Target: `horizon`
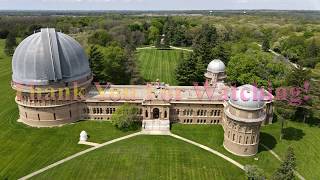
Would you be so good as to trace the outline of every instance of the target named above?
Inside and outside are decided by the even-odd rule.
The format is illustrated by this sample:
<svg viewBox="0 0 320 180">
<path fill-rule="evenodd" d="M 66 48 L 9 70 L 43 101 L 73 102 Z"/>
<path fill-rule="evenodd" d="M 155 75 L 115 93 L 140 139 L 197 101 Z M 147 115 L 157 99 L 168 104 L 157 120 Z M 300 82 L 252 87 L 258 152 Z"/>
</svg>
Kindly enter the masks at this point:
<svg viewBox="0 0 320 180">
<path fill-rule="evenodd" d="M 303 1 L 297 0 L 228 0 L 223 1 L 215 0 L 201 0 L 201 2 L 194 0 L 183 1 L 181 0 L 161 0 L 163 1 L 155 0 L 152 1 L 148 0 L 22 0 L 0 0 L 0 10 L 5 11 L 13 10 L 14 11 L 53 11 L 181 11 L 204 10 L 280 10 L 298 10 L 315 11 L 320 10 L 320 1 L 316 0 L 307 0 Z"/>
</svg>

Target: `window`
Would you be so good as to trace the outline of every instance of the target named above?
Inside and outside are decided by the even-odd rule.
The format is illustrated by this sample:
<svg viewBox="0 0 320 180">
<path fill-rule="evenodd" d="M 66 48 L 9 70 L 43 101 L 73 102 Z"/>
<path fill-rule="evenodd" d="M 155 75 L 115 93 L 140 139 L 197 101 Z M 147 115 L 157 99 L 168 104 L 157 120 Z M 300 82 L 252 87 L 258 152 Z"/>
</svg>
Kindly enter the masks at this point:
<svg viewBox="0 0 320 180">
<path fill-rule="evenodd" d="M 245 144 L 248 144 L 248 138 L 250 137 L 246 137 L 246 141 Z"/>
<path fill-rule="evenodd" d="M 187 123 L 189 123 L 189 119 L 187 119 Z"/>
<path fill-rule="evenodd" d="M 167 111 L 165 111 L 164 114 L 164 118 L 167 118 Z"/>
<path fill-rule="evenodd" d="M 69 111 L 70 119 L 72 117 L 72 113 L 71 110 Z"/>
<path fill-rule="evenodd" d="M 197 111 L 197 116 L 201 115 L 200 114 L 200 110 Z"/>
<path fill-rule="evenodd" d="M 93 114 L 96 114 L 96 108 L 93 108 Z"/>
<path fill-rule="evenodd" d="M 217 110 L 214 110 L 214 116 L 217 116 Z"/>
<path fill-rule="evenodd" d="M 206 123 L 206 120 L 204 120 L 204 123 Z"/>
<path fill-rule="evenodd" d="M 183 122 L 184 123 L 187 121 L 184 119 Z"/>
<path fill-rule="evenodd" d="M 216 120 L 214 120 L 214 123 L 216 123 Z"/>
<path fill-rule="evenodd" d="M 101 107 L 100 109 L 100 113 L 101 115 L 103 111 Z"/>
<path fill-rule="evenodd" d="M 56 120 L 56 114 L 55 113 L 53 114 L 54 120 Z"/>
<path fill-rule="evenodd" d="M 201 110 L 201 116 L 203 116 L 203 110 Z"/>
<path fill-rule="evenodd" d="M 230 138 L 230 130 L 228 133 L 228 138 Z"/>
<path fill-rule="evenodd" d="M 217 116 L 220 116 L 220 110 L 217 111 Z"/>
<path fill-rule="evenodd" d="M 179 111 L 180 112 L 178 108 L 177 110 L 177 115 L 179 115 Z"/>
<path fill-rule="evenodd" d="M 204 116 L 208 115 L 207 114 L 207 110 L 204 111 Z"/>
<path fill-rule="evenodd" d="M 140 111 L 139 113 L 141 116 L 142 112 L 142 108 L 140 108 Z"/>
<path fill-rule="evenodd" d="M 148 117 L 148 111 L 146 109 L 145 113 L 145 117 Z"/>
<path fill-rule="evenodd" d="M 235 134 L 233 134 L 233 141 L 235 141 Z"/>
<path fill-rule="evenodd" d="M 25 116 L 27 120 L 27 112 L 25 112 Z"/>
<path fill-rule="evenodd" d="M 109 108 L 106 108 L 106 114 L 107 114 L 111 113 L 109 112 Z"/>
<path fill-rule="evenodd" d="M 40 122 L 40 115 L 38 113 L 38 119 Z"/>
</svg>

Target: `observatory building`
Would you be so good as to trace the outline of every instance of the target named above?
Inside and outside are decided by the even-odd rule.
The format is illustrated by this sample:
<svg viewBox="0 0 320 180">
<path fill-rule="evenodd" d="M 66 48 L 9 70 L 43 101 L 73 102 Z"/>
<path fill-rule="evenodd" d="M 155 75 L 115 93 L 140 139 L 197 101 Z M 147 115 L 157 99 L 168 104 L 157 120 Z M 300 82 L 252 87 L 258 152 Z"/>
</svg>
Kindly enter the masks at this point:
<svg viewBox="0 0 320 180">
<path fill-rule="evenodd" d="M 224 147 L 232 153 L 241 156 L 250 156 L 256 154 L 258 150 L 260 126 L 271 123 L 273 114 L 271 94 L 250 85 L 244 85 L 237 88 L 230 88 L 223 82 L 227 75 L 225 71 L 225 65 L 221 60 L 215 59 L 208 64 L 207 71 L 204 75 L 208 83 L 204 86 L 171 86 L 158 82 L 142 85 L 112 85 L 98 86 L 92 83 L 93 75 L 90 69 L 87 56 L 79 43 L 68 35 L 46 28 L 28 37 L 21 42 L 15 51 L 12 62 L 13 73 L 12 78 L 12 88 L 17 91 L 16 102 L 19 108 L 19 121 L 34 127 L 45 127 L 58 126 L 82 120 L 108 120 L 121 104 L 128 103 L 136 105 L 139 109 L 139 116 L 144 128 L 157 128 L 161 129 L 169 127 L 171 123 L 196 124 L 219 124 L 223 126 L 224 132 Z"/>
</svg>

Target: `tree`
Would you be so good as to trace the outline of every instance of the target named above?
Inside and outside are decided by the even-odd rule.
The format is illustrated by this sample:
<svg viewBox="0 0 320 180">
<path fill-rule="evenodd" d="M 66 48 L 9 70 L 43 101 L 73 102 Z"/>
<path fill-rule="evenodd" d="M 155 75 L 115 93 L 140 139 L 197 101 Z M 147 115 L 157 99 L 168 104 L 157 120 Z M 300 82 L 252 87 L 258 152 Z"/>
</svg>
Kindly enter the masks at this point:
<svg viewBox="0 0 320 180">
<path fill-rule="evenodd" d="M 152 26 L 149 28 L 149 32 L 148 37 L 150 42 L 154 44 L 157 44 L 155 43 L 159 40 L 160 36 L 159 38 L 160 35 L 160 32 L 158 28 L 154 26 Z"/>
<path fill-rule="evenodd" d="M 265 52 L 269 52 L 270 47 L 270 43 L 268 38 L 264 38 L 262 45 L 262 50 Z"/>
<path fill-rule="evenodd" d="M 291 147 L 289 147 L 287 151 L 285 160 L 283 162 L 280 166 L 276 171 L 273 176 L 272 179 L 277 180 L 291 180 L 295 178 L 294 173 L 295 167 L 296 169 L 296 164 L 295 160 L 296 160 L 293 148 Z"/>
<path fill-rule="evenodd" d="M 7 37 L 5 42 L 5 46 L 4 50 L 5 54 L 9 55 L 7 56 L 12 56 L 14 52 L 15 48 L 17 45 L 16 38 L 13 33 L 9 33 Z"/>
<path fill-rule="evenodd" d="M 274 102 L 275 107 L 275 111 L 274 112 L 277 118 L 281 123 L 280 135 L 280 139 L 281 141 L 284 135 L 284 128 L 286 120 L 293 119 L 296 113 L 296 107 L 288 105 L 289 104 L 285 101 L 281 101 L 279 100 Z"/>
<path fill-rule="evenodd" d="M 6 29 L 0 29 L 0 39 L 6 39 L 9 33 L 10 32 Z"/>
<path fill-rule="evenodd" d="M 213 50 L 213 55 L 215 59 L 219 59 L 224 62 L 225 65 L 227 65 L 230 59 L 230 51 L 226 46 L 226 44 L 220 44 L 216 46 Z"/>
<path fill-rule="evenodd" d="M 248 179 L 249 180 L 264 180 L 266 179 L 264 174 L 263 170 L 259 168 L 255 165 L 246 165 L 244 168 L 246 175 Z"/>
<path fill-rule="evenodd" d="M 307 51 L 306 56 L 309 57 L 313 57 L 313 58 L 318 56 L 320 48 L 319 50 L 319 48 L 316 43 L 314 37 L 311 42 L 307 47 Z"/>
<path fill-rule="evenodd" d="M 138 126 L 136 122 L 139 120 L 138 115 L 138 109 L 136 106 L 125 103 L 125 104 L 119 107 L 112 116 L 111 119 L 112 124 L 116 127 L 121 130 L 134 130 L 138 128 Z"/>
<path fill-rule="evenodd" d="M 196 65 L 195 58 L 190 57 L 192 56 L 192 55 L 187 58 L 184 57 L 183 52 L 181 52 L 181 56 L 180 54 L 181 60 L 176 69 L 176 78 L 178 81 L 179 85 L 192 85 L 193 82 L 195 82 L 195 71 Z"/>
<path fill-rule="evenodd" d="M 91 45 L 92 44 L 103 46 L 108 46 L 106 45 L 112 41 L 112 37 L 109 35 L 107 31 L 103 30 L 97 30 L 99 31 L 95 31 L 88 39 L 88 41 Z"/>
<path fill-rule="evenodd" d="M 103 67 L 102 64 L 104 57 L 100 50 L 99 50 L 97 46 L 93 45 L 90 47 L 89 54 L 89 64 L 92 71 L 94 75 L 94 81 L 99 82 L 105 82 L 105 81 L 102 76 L 102 71 Z"/>
</svg>

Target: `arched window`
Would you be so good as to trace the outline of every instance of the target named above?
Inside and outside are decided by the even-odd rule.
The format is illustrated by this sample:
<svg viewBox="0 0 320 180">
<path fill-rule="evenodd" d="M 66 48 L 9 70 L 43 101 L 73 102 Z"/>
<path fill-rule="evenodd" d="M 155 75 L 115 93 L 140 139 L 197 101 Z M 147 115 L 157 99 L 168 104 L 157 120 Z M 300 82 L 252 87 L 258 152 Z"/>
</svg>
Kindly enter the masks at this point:
<svg viewBox="0 0 320 180">
<path fill-rule="evenodd" d="M 100 113 L 101 115 L 103 111 L 101 107 L 100 109 Z"/>
</svg>

